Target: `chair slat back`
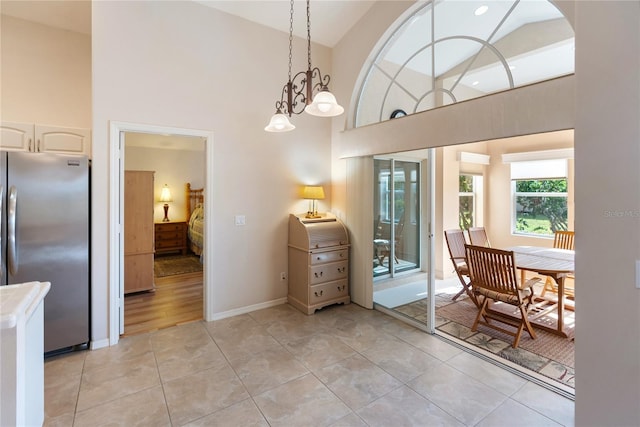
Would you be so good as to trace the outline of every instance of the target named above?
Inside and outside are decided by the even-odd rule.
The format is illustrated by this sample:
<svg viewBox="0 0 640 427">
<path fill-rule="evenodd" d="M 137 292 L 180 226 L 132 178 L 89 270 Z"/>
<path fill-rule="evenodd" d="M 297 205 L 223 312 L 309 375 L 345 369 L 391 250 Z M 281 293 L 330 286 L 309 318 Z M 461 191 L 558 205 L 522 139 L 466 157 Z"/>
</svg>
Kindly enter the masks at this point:
<svg viewBox="0 0 640 427">
<path fill-rule="evenodd" d="M 471 284 L 474 289 L 480 287 L 499 293 L 517 296 L 518 301 L 520 302 L 515 264 L 515 259 L 513 251 L 508 251 L 472 245 L 465 245 L 467 261 L 471 279 Z"/>
<path fill-rule="evenodd" d="M 463 230 L 458 229 L 453 229 L 449 230 L 445 230 L 444 233 L 448 248 L 451 260 L 456 264 L 456 260 L 461 261 L 465 259 L 466 255 L 465 250 L 466 241 Z"/>
<path fill-rule="evenodd" d="M 565 249 L 574 250 L 574 241 L 575 231 L 567 231 L 559 230 L 554 232 L 554 243 L 553 248 Z"/>
<path fill-rule="evenodd" d="M 485 227 L 471 227 L 468 229 L 469 239 L 471 244 L 476 246 L 491 247 Z"/>
</svg>

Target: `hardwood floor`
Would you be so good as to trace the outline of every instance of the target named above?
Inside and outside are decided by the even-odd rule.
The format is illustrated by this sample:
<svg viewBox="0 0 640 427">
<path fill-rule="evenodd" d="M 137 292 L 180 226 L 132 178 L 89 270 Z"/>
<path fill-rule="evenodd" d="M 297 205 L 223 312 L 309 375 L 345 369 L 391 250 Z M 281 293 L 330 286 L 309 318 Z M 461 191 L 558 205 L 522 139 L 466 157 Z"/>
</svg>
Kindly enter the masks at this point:
<svg viewBox="0 0 640 427">
<path fill-rule="evenodd" d="M 124 336 L 148 332 L 198 320 L 203 319 L 203 272 L 198 272 L 164 277 L 155 279 L 156 290 L 152 292 L 143 292 L 125 295 L 125 323 Z"/>
</svg>

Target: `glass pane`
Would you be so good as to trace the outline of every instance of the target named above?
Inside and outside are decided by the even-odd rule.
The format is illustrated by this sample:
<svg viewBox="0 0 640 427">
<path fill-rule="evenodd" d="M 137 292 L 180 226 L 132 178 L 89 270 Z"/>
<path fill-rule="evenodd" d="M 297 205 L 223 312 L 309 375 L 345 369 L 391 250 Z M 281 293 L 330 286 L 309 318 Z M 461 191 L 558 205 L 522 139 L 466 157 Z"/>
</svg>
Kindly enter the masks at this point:
<svg viewBox="0 0 640 427">
<path fill-rule="evenodd" d="M 373 277 L 390 274 L 389 265 L 391 234 L 390 229 L 392 211 L 391 206 L 391 160 L 382 160 L 376 159 L 374 162 L 374 187 L 373 191 L 374 223 L 374 228 L 373 232 L 374 238 L 374 246 Z"/>
<path fill-rule="evenodd" d="M 516 196 L 516 233 L 534 234 L 543 235 L 553 235 L 554 231 L 559 230 L 567 230 L 567 201 L 566 197 Z"/>
<path fill-rule="evenodd" d="M 425 48 L 413 57 L 399 73 L 396 78 L 397 84 L 403 87 L 408 93 L 413 94 L 415 98 L 419 97 L 423 94 L 433 89 L 432 66 L 432 52 L 431 48 Z M 414 109 L 412 104 L 411 111 Z"/>
<path fill-rule="evenodd" d="M 374 277 L 410 270 L 419 267 L 420 254 L 419 235 L 420 230 L 419 211 L 419 184 L 420 180 L 419 163 L 414 162 L 394 161 L 383 159 L 375 159 L 374 164 L 374 258 L 373 263 Z"/>
<path fill-rule="evenodd" d="M 465 230 L 471 227 L 475 226 L 476 191 L 482 192 L 482 181 L 481 177 L 472 175 L 460 174 L 459 179 L 459 228 Z M 478 183 L 477 188 L 476 187 L 476 182 Z"/>
<path fill-rule="evenodd" d="M 516 180 L 516 192 L 534 192 L 539 193 L 543 192 L 548 193 L 548 192 L 565 193 L 567 192 L 567 179 L 554 179 L 552 180 Z"/>
<path fill-rule="evenodd" d="M 394 193 L 395 227 L 395 251 L 394 262 L 395 272 L 399 272 L 414 269 L 419 266 L 419 178 L 419 164 L 415 162 L 394 161 L 394 173 L 395 189 Z"/>
<path fill-rule="evenodd" d="M 516 87 L 541 81 L 559 76 L 574 73 L 575 59 L 574 51 L 575 41 L 573 29 L 567 20 L 563 16 L 551 3 L 541 0 L 520 2 L 498 31 L 492 41 L 507 61 L 513 76 L 513 80 Z M 545 64 L 543 68 L 539 66 Z"/>
<path fill-rule="evenodd" d="M 494 43 L 501 41 L 505 38 L 513 36 L 514 34 L 532 24 L 555 21 L 559 19 L 569 25 L 564 16 L 552 3 L 546 0 L 528 0 L 526 1 L 520 1 L 509 15 L 505 21 L 497 30 L 494 36 L 490 41 Z M 505 4 L 513 2 L 494 2 L 490 7 L 499 6 L 504 3 L 504 6 L 512 7 L 512 4 Z M 570 34 L 574 35 L 572 29 Z M 507 7 L 502 7 L 505 11 Z M 542 35 L 538 32 L 538 36 Z"/>
<path fill-rule="evenodd" d="M 473 176 L 471 175 L 460 175 L 459 178 L 459 192 L 466 193 L 468 193 L 473 192 L 474 188 L 473 187 Z"/>
<path fill-rule="evenodd" d="M 482 47 L 477 55 L 451 69 L 443 78 L 443 87 L 453 91 L 457 102 L 478 97 L 491 93 L 511 88 L 510 72 L 507 66 L 502 62 L 502 58 L 493 50 L 486 47 Z M 457 44 L 462 44 L 462 41 L 453 41 L 442 46 L 436 46 L 436 52 L 441 48 L 448 49 L 448 45 Z"/>
<path fill-rule="evenodd" d="M 474 226 L 474 195 L 463 195 L 459 197 L 459 229 L 465 230 L 469 228 Z"/>
<path fill-rule="evenodd" d="M 420 8 L 415 14 L 402 24 L 396 32 L 391 37 L 375 62 L 386 69 L 388 65 L 398 67 L 407 62 L 413 54 L 432 42 L 431 31 L 431 5 L 429 4 L 424 7 Z"/>
<path fill-rule="evenodd" d="M 416 100 L 413 96 L 402 87 L 394 83 L 391 87 L 385 101 L 382 114 L 380 121 L 389 119 L 392 112 L 397 109 L 403 109 L 407 114 L 411 114 L 414 111 Z"/>
<path fill-rule="evenodd" d="M 456 36 L 463 34 L 483 40 L 488 40 L 494 30 L 500 23 L 513 5 L 516 0 L 508 0 L 492 1 L 485 3 L 489 6 L 485 14 L 480 15 L 476 15 L 476 11 L 483 3 L 476 1 L 449 0 L 451 1 L 439 1 L 435 8 L 435 35 L 436 40 L 448 37 Z"/>
<path fill-rule="evenodd" d="M 362 94 L 358 104 L 358 108 L 356 114 L 356 127 L 363 126 L 367 124 L 376 123 L 381 121 L 381 113 L 383 97 L 380 95 L 385 93 L 391 83 L 391 79 L 374 67 L 371 71 L 367 79 L 364 84 Z M 411 110 L 404 110 L 408 112 Z"/>
</svg>

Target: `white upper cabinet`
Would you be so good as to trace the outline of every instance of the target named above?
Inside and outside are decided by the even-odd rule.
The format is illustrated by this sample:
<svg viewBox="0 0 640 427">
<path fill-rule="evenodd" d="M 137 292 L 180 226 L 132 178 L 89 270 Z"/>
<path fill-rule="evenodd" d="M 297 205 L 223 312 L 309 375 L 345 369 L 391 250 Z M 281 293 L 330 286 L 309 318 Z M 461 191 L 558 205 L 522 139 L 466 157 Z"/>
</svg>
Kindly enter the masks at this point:
<svg viewBox="0 0 640 427">
<path fill-rule="evenodd" d="M 0 148 L 4 150 L 21 151 L 33 151 L 34 129 L 34 124 L 29 124 L 19 123 L 3 122 L 0 128 Z"/>
<path fill-rule="evenodd" d="M 91 147 L 91 133 L 89 129 L 69 128 L 56 127 L 52 126 L 35 125 L 35 135 L 36 147 L 38 152 L 49 152 L 70 153 L 90 155 Z"/>
<path fill-rule="evenodd" d="M 52 152 L 70 154 L 80 154 L 91 155 L 91 133 L 90 129 L 73 128 L 33 124 L 3 122 L 0 128 L 0 147 L 4 150 L 39 152 Z"/>
</svg>

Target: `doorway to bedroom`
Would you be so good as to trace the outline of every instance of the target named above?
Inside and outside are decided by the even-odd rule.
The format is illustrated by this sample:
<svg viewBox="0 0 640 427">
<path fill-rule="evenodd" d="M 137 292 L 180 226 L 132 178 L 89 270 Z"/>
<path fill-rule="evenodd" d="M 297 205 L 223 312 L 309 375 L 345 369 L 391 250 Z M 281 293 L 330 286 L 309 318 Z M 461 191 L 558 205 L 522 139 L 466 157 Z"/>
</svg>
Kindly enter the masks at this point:
<svg viewBox="0 0 640 427">
<path fill-rule="evenodd" d="M 204 271 L 202 255 L 203 251 L 203 203 L 206 166 L 204 153 L 205 143 L 202 137 L 136 132 L 124 132 L 123 168 L 124 172 L 123 206 L 124 238 L 124 330 L 122 335 L 134 335 L 203 319 L 203 297 Z"/>
</svg>

